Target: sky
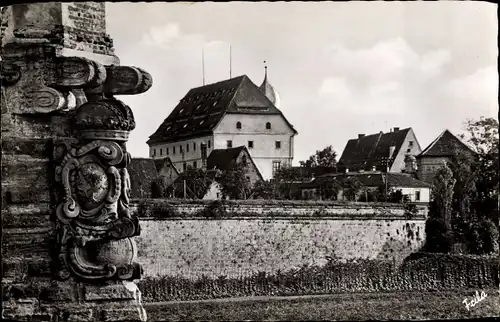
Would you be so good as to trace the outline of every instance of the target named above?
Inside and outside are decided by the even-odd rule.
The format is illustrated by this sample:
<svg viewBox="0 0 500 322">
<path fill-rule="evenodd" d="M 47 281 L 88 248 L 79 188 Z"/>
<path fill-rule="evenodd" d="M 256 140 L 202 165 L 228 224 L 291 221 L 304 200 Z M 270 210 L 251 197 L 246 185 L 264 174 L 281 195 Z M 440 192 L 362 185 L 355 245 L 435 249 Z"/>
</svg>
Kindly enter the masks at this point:
<svg viewBox="0 0 500 322">
<path fill-rule="evenodd" d="M 230 45 L 232 53 L 232 78 L 245 74 L 258 86 L 263 82 L 265 60 L 268 67 L 268 78 L 281 97 L 280 109 L 296 130 L 294 164 L 331 144 L 339 157 L 349 139 L 356 138 L 358 134 L 374 134 L 395 127 L 404 128 L 413 127 L 422 150 L 446 128 L 456 134 L 463 133 L 464 120 L 498 116 L 497 25 L 497 6 L 493 3 L 454 1 L 424 2 L 271 2 L 127 3 L 107 3 L 107 31 L 114 40 L 115 52 L 123 65 L 136 66 L 147 70 L 153 77 L 153 87 L 143 94 L 119 97 L 134 110 L 137 127 L 130 135 L 128 149 L 134 157 L 148 157 L 147 139 L 160 125 L 190 88 L 202 86 L 202 47 L 205 53 L 205 78 L 207 84 L 229 79 Z"/>
</svg>

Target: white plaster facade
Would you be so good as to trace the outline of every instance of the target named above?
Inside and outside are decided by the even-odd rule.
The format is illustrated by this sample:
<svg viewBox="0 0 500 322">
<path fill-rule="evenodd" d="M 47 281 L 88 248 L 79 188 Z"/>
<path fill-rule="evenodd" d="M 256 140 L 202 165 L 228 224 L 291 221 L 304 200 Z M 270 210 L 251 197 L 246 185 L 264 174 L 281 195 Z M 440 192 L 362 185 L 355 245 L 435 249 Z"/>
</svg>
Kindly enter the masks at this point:
<svg viewBox="0 0 500 322">
<path fill-rule="evenodd" d="M 232 114 L 226 114 L 213 131 L 213 135 L 167 143 L 158 144 L 150 146 L 150 158 L 157 158 L 169 157 L 179 172 L 184 172 L 184 165 L 198 168 L 202 167 L 201 148 L 202 143 L 207 144 L 207 157 L 213 149 L 228 149 L 228 141 L 232 142 L 230 147 L 246 146 L 251 156 L 264 179 L 271 179 L 273 175 L 273 167 L 279 162 L 280 166 L 291 164 L 293 159 L 294 131 L 281 115 Z M 270 123 L 270 130 L 265 126 Z M 241 128 L 236 125 L 239 121 Z"/>
</svg>

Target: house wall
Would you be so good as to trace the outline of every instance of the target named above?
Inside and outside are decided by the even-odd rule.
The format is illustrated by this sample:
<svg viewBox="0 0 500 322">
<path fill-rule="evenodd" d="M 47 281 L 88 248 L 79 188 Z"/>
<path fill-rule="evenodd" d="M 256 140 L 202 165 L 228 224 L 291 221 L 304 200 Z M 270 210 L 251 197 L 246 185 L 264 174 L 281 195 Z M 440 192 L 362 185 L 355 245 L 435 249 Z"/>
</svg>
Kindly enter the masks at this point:
<svg viewBox="0 0 500 322">
<path fill-rule="evenodd" d="M 391 172 L 402 173 L 405 168 L 405 164 L 404 160 L 406 155 L 411 155 L 415 156 L 421 153 L 422 151 L 414 132 L 410 130 L 407 135 L 393 163 L 393 164 L 389 170 Z M 410 141 L 414 143 L 410 147 Z"/>
<path fill-rule="evenodd" d="M 430 202 L 430 189 L 425 187 L 419 188 L 398 187 L 395 187 L 391 189 L 394 190 L 401 190 L 402 194 L 404 195 L 408 195 L 409 199 L 409 201 L 413 202 L 417 202 L 426 203 Z M 416 200 L 416 192 L 419 191 L 420 193 L 420 200 Z"/>
<path fill-rule="evenodd" d="M 154 159 L 169 157 L 179 172 L 183 172 L 183 164 L 185 163 L 193 168 L 193 162 L 197 162 L 197 168 L 201 168 L 202 164 L 201 155 L 201 143 L 207 144 L 207 157 L 214 148 L 214 136 L 205 136 L 203 137 L 195 138 L 174 142 L 158 144 L 154 144 L 150 146 L 150 157 Z M 184 153 L 180 153 L 180 147 L 181 145 Z M 189 145 L 189 152 L 187 152 L 187 145 Z M 210 141 L 210 149 L 208 146 L 208 141 Z M 195 150 L 192 145 L 197 145 Z M 175 154 L 172 152 L 175 146 Z M 166 153 L 168 148 L 168 154 Z"/>
<path fill-rule="evenodd" d="M 435 175 L 439 168 L 443 166 L 443 162 L 448 162 L 451 160 L 447 157 L 421 157 L 417 159 L 417 175 L 418 179 L 428 183 L 432 183 Z"/>
<path fill-rule="evenodd" d="M 223 149 L 227 148 L 227 141 L 231 139 L 233 147 L 242 146 L 246 146 L 264 179 L 268 179 L 272 178 L 273 172 L 273 161 L 279 161 L 283 164 L 287 163 L 291 164 L 293 157 L 293 132 L 281 115 L 261 115 L 239 114 L 227 114 L 218 126 L 214 131 L 215 149 Z M 275 142 L 280 140 L 281 144 L 281 149 L 276 149 Z M 266 130 L 266 122 L 271 122 L 271 130 Z M 237 130 L 236 126 L 237 122 L 241 122 L 242 128 Z M 253 148 L 248 148 L 248 141 L 253 141 Z"/>
<path fill-rule="evenodd" d="M 219 185 L 215 182 L 213 182 L 210 187 L 208 191 L 203 198 L 203 200 L 220 200 L 221 198 L 221 193 Z"/>
</svg>

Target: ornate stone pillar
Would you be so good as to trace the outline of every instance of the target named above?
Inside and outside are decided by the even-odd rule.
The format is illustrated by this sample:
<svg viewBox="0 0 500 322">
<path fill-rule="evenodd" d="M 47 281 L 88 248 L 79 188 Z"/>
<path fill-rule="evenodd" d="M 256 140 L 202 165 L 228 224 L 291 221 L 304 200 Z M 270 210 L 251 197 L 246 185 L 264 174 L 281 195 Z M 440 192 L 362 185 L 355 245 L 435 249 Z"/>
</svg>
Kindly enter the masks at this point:
<svg viewBox="0 0 500 322">
<path fill-rule="evenodd" d="M 135 262 L 137 251 L 133 237 L 140 234 L 139 220 L 129 212 L 130 180 L 126 170 L 131 158 L 125 147 L 129 132 L 136 127 L 132 110 L 114 96 L 144 93 L 152 86 L 152 79 L 148 73 L 136 67 L 119 66 L 119 60 L 113 53 L 112 41 L 105 33 L 105 3 L 84 2 L 80 3 L 47 3 L 14 5 L 2 11 L 2 28 L 1 94 L 2 114 L 2 223 L 4 236 L 2 246 L 3 280 L 3 318 L 16 321 L 39 319 L 51 321 L 146 321 L 146 314 L 141 304 L 140 293 L 134 281 L 141 277 L 141 266 Z"/>
</svg>

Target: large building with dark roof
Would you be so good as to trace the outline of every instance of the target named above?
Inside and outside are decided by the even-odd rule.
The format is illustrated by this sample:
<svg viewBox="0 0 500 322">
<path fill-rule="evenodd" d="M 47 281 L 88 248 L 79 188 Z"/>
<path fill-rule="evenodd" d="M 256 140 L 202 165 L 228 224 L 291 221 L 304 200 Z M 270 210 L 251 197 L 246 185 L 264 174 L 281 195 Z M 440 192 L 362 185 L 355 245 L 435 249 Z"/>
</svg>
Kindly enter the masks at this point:
<svg viewBox="0 0 500 322">
<path fill-rule="evenodd" d="M 416 156 L 422 151 L 419 143 L 412 128 L 400 129 L 397 126 L 387 133 L 381 132 L 370 135 L 359 134 L 357 139 L 352 139 L 348 141 L 338 163 L 338 170 L 342 172 L 349 171 L 378 171 L 399 173 L 408 171 L 406 162 L 410 156 Z"/>
<path fill-rule="evenodd" d="M 246 146 L 260 172 L 265 179 L 270 179 L 276 169 L 285 164 L 291 164 L 293 157 L 294 136 L 298 133 L 276 106 L 279 102 L 279 96 L 269 82 L 266 74 L 264 81 L 259 88 L 245 75 L 189 90 L 170 114 L 151 136 L 147 142 L 150 148 L 150 157 L 155 158 L 163 158 L 168 156 L 180 172 L 186 170 L 188 165 L 195 168 L 206 166 L 207 157 L 213 149 L 224 149 L 239 146 Z"/>
<path fill-rule="evenodd" d="M 417 173 L 418 179 L 428 182 L 432 182 L 437 171 L 443 166 L 443 162 L 450 162 L 452 157 L 458 153 L 459 151 L 473 156 L 477 154 L 474 151 L 448 130 L 446 129 L 419 154 L 416 157 L 418 168 Z"/>
</svg>

